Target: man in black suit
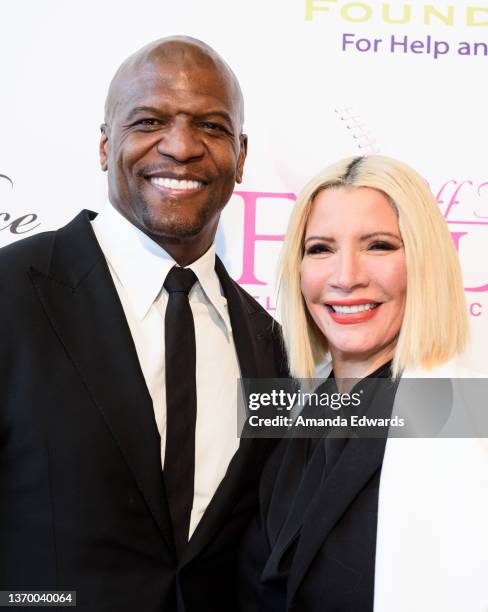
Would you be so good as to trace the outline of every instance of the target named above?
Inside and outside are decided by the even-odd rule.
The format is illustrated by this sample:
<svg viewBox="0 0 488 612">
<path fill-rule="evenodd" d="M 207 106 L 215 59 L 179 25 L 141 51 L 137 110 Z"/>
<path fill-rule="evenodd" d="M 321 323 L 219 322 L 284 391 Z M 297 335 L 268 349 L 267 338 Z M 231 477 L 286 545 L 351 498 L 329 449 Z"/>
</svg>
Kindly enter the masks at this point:
<svg viewBox="0 0 488 612">
<path fill-rule="evenodd" d="M 248 140 L 242 132 L 243 113 L 242 96 L 235 76 L 217 53 L 199 41 L 178 37 L 154 42 L 124 61 L 110 85 L 100 145 L 101 166 L 108 174 L 110 205 L 98 216 L 85 210 L 62 229 L 33 236 L 2 249 L 0 256 L 0 311 L 3 322 L 0 356 L 0 590 L 76 590 L 78 609 L 111 612 L 194 610 L 229 611 L 235 609 L 234 564 L 237 542 L 256 505 L 256 488 L 261 468 L 270 448 L 266 441 L 237 440 L 235 425 L 237 377 L 275 377 L 287 374 L 278 331 L 270 316 L 231 279 L 212 249 L 220 213 L 231 196 L 235 181 L 241 181 Z M 178 393 L 195 379 L 198 410 L 188 431 L 195 451 L 193 502 L 184 547 L 175 538 L 172 503 L 168 502 L 168 445 L 178 464 L 178 445 L 166 411 L 172 399 L 167 369 L 173 362 L 165 352 L 165 310 L 170 302 L 164 279 L 175 266 L 190 267 L 195 281 L 188 291 L 196 338 L 196 367 L 180 373 Z"/>
</svg>

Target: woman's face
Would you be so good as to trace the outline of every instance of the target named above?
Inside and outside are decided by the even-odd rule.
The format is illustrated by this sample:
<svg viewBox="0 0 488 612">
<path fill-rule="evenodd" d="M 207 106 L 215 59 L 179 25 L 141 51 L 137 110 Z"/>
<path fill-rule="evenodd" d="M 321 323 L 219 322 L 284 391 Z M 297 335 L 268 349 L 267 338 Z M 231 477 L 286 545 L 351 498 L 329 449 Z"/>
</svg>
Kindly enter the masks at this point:
<svg viewBox="0 0 488 612">
<path fill-rule="evenodd" d="M 382 355 L 391 359 L 403 319 L 407 284 L 405 256 L 396 213 L 386 197 L 379 191 L 369 188 L 333 188 L 321 192 L 314 200 L 305 233 L 304 254 L 301 266 L 301 289 L 310 314 L 328 341 L 333 360 L 373 361 Z"/>
</svg>

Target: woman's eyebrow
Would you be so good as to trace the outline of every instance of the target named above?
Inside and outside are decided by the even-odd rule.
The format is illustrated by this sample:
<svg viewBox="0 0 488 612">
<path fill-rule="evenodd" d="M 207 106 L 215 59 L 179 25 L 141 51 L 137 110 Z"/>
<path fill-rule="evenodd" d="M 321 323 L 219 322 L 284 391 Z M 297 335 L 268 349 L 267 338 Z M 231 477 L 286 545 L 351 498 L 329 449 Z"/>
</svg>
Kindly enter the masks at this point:
<svg viewBox="0 0 488 612">
<path fill-rule="evenodd" d="M 360 236 L 360 240 L 363 241 L 376 237 L 382 236 L 386 236 L 394 238 L 401 241 L 401 237 L 397 234 L 391 232 L 385 231 L 374 231 L 376 232 L 371 232 L 367 234 Z M 320 235 L 314 235 L 306 238 L 305 243 L 312 240 L 321 240 L 325 242 L 336 242 L 336 238 Z"/>
<path fill-rule="evenodd" d="M 401 237 L 397 234 L 391 232 L 385 231 L 375 231 L 377 232 L 372 232 L 364 235 L 360 237 L 360 240 L 364 241 L 375 237 L 383 236 L 387 236 L 401 241 Z"/>
<path fill-rule="evenodd" d="M 305 239 L 305 244 L 310 241 L 313 240 L 320 240 L 326 242 L 336 242 L 336 240 L 334 238 L 325 236 L 310 236 Z"/>
</svg>

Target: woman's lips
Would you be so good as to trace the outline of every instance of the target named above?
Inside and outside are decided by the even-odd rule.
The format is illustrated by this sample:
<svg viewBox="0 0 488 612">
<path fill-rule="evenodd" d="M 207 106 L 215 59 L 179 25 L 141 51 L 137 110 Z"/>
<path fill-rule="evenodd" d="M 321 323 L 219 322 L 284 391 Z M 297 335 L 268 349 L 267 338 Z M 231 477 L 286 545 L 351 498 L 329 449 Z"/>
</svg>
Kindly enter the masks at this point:
<svg viewBox="0 0 488 612">
<path fill-rule="evenodd" d="M 327 311 L 332 319 L 337 323 L 342 324 L 351 324 L 362 323 L 368 321 L 375 316 L 381 305 L 381 304 L 364 300 L 355 300 L 346 303 L 340 302 L 333 302 L 325 304 Z"/>
</svg>

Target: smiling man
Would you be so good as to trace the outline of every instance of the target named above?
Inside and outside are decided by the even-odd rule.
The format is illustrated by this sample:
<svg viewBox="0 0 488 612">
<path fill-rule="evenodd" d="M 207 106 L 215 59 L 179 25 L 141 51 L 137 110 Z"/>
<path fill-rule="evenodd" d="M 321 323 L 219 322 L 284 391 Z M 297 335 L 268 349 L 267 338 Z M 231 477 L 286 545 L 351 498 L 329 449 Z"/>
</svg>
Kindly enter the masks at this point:
<svg viewBox="0 0 488 612">
<path fill-rule="evenodd" d="M 0 590 L 77 590 L 77 609 L 120 612 L 173 610 L 225 612 L 236 609 L 234 588 L 234 562 L 237 543 L 255 505 L 257 481 L 270 447 L 266 441 L 237 439 L 237 378 L 279 377 L 287 374 L 278 331 L 268 314 L 231 279 L 215 254 L 214 239 L 221 212 L 242 176 L 248 140 L 243 133 L 243 102 L 239 84 L 227 64 L 208 45 L 194 39 L 175 37 L 153 42 L 123 62 L 108 90 L 100 144 L 101 169 L 107 172 L 109 201 L 99 215 L 84 210 L 66 227 L 17 242 L 0 252 L 1 315 L 12 323 L 2 336 L 0 384 L 3 396 L 0 411 Z"/>
<path fill-rule="evenodd" d="M 162 246 L 182 265 L 187 265 L 205 253 L 213 241 L 221 211 L 231 196 L 235 182 L 241 182 L 247 147 L 247 138 L 243 133 L 243 102 L 241 90 L 233 73 L 218 55 L 203 43 L 181 39 L 169 39 L 151 44 L 124 62 L 112 81 L 107 99 L 100 149 L 102 168 L 109 173 L 109 200 L 119 213 Z"/>
</svg>

